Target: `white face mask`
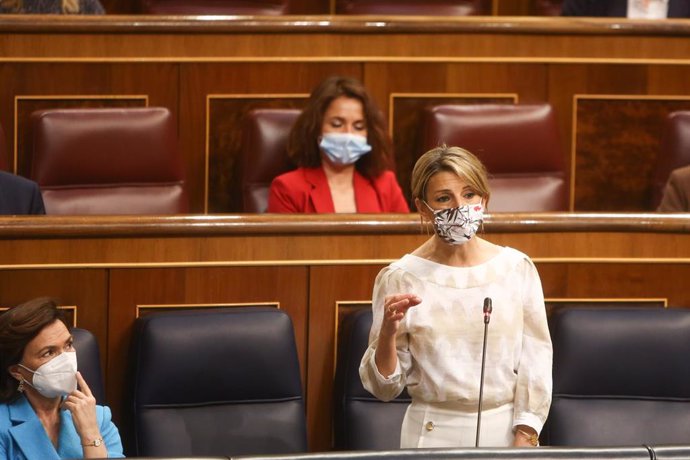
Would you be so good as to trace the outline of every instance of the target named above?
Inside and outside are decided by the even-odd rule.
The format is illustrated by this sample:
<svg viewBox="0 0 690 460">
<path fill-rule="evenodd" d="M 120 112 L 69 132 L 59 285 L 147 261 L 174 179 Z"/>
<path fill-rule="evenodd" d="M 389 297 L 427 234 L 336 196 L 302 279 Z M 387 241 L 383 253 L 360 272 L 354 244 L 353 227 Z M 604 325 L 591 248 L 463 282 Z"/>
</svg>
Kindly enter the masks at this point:
<svg viewBox="0 0 690 460">
<path fill-rule="evenodd" d="M 483 207 L 482 203 L 473 204 L 438 210 L 433 210 L 425 201 L 424 204 L 434 213 L 433 224 L 436 234 L 444 241 L 449 244 L 456 245 L 460 245 L 465 243 L 471 239 L 477 232 L 483 220 Z"/>
<path fill-rule="evenodd" d="M 33 374 L 32 382 L 24 381 L 46 398 L 52 398 L 64 396 L 71 393 L 77 389 L 77 381 L 76 377 L 77 369 L 77 361 L 76 352 L 64 352 L 42 365 L 34 371 L 19 363 L 20 366 Z"/>
<path fill-rule="evenodd" d="M 367 142 L 366 137 L 360 135 L 347 133 L 324 133 L 320 139 L 319 146 L 333 164 L 340 165 L 349 165 L 354 163 L 365 154 L 371 151 L 372 147 Z"/>
</svg>

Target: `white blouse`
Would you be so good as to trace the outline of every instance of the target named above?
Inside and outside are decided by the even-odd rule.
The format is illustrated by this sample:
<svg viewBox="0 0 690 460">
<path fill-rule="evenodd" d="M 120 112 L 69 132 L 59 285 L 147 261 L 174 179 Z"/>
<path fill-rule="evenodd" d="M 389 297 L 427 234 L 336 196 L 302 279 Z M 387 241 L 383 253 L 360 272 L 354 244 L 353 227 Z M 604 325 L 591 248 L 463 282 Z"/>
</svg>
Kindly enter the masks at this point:
<svg viewBox="0 0 690 460">
<path fill-rule="evenodd" d="M 488 410 L 509 403 L 514 403 L 514 425 L 527 425 L 540 432 L 548 414 L 551 401 L 552 377 L 552 347 L 547 324 L 542 287 L 536 268 L 526 255 L 514 249 L 505 247 L 491 260 L 473 267 L 451 267 L 409 254 L 385 268 L 377 276 L 373 293 L 373 323 L 369 338 L 369 346 L 362 359 L 359 371 L 364 387 L 378 398 L 387 401 L 398 396 L 406 386 L 411 397 L 422 402 L 438 402 L 455 401 L 467 404 L 468 410 L 477 410 L 484 328 L 483 305 L 485 297 L 491 297 L 493 306 L 488 333 L 482 409 Z M 423 301 L 409 310 L 401 322 L 396 340 L 398 363 L 396 371 L 386 379 L 378 371 L 374 359 L 386 295 L 414 293 Z"/>
</svg>

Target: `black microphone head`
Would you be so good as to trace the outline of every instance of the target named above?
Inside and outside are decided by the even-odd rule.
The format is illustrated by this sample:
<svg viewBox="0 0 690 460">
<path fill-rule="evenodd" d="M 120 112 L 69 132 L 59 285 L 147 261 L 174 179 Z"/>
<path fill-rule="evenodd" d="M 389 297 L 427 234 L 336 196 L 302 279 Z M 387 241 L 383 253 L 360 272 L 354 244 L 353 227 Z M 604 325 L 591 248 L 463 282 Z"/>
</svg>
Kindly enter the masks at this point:
<svg viewBox="0 0 690 460">
<path fill-rule="evenodd" d="M 488 297 L 484 299 L 483 310 L 483 311 L 486 315 L 488 313 L 489 315 L 492 311 L 492 302 L 491 298 Z"/>
</svg>

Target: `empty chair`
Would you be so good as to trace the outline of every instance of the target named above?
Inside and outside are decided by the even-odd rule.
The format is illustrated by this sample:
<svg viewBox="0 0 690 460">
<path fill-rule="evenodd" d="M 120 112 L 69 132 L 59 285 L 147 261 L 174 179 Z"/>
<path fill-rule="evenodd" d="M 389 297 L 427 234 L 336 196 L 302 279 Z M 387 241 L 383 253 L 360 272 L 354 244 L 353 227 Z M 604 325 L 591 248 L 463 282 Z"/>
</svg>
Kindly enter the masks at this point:
<svg viewBox="0 0 690 460">
<path fill-rule="evenodd" d="M 279 308 L 247 307 L 151 314 L 136 321 L 134 349 L 132 356 L 134 388 L 133 402 L 136 456 L 172 456 L 176 457 L 306 452 L 306 428 L 300 372 L 292 323 L 289 316 Z"/>
<path fill-rule="evenodd" d="M 32 177 L 41 187 L 47 214 L 167 214 L 182 213 L 188 211 L 188 201 L 184 183 L 182 163 L 178 148 L 174 118 L 166 108 L 89 108 L 85 109 L 62 109 L 38 111 L 32 114 L 33 140 Z"/>
<path fill-rule="evenodd" d="M 91 332 L 85 329 L 77 328 L 72 328 L 70 331 L 73 337 L 73 342 L 77 355 L 78 369 L 86 381 L 96 400 L 97 404 L 101 405 L 105 405 L 105 394 L 100 360 L 99 347 L 95 337 Z"/>
<path fill-rule="evenodd" d="M 653 179 L 652 201 L 650 204 L 650 209 L 656 209 L 660 202 L 667 182 L 672 171 L 678 168 L 690 165 L 690 111 L 676 111 L 668 115 L 665 121 L 661 144 L 661 149 L 657 161 Z"/>
<path fill-rule="evenodd" d="M 301 112 L 297 109 L 255 109 L 248 112 L 244 119 L 243 139 L 241 150 L 241 168 L 240 179 L 243 208 L 244 212 L 266 212 L 270 185 L 274 177 L 295 168 L 287 155 L 287 144 L 291 129 Z"/>
<path fill-rule="evenodd" d="M 656 308 L 566 308 L 553 313 L 552 320 L 554 359 L 553 400 L 550 413 L 543 434 L 548 444 L 559 446 L 627 446 L 674 444 L 688 444 L 690 440 L 690 367 L 687 362 L 690 351 L 690 310 L 683 308 L 672 309 Z"/>
<path fill-rule="evenodd" d="M 345 450 L 388 450 L 399 449 L 401 427 L 405 412 L 411 400 L 406 390 L 395 400 L 388 402 L 380 401 L 363 388 L 358 369 L 363 355 L 368 345 L 368 338 L 372 322 L 372 310 L 366 309 L 347 315 L 340 326 L 338 354 L 334 392 L 334 430 L 335 448 Z"/>
<path fill-rule="evenodd" d="M 568 209 L 568 189 L 561 145 L 554 113 L 550 105 L 473 104 L 469 105 L 440 105 L 427 108 L 424 114 L 424 152 L 443 143 L 464 148 L 480 158 L 489 171 L 491 194 L 488 209 L 492 212 L 530 212 L 563 211 Z"/>
<path fill-rule="evenodd" d="M 139 12 L 147 14 L 172 15 L 283 15 L 289 13 L 290 0 L 139 0 Z"/>
<path fill-rule="evenodd" d="M 491 15 L 491 0 L 335 0 L 335 14 L 404 15 L 431 15 L 454 16 L 479 15 Z"/>
</svg>

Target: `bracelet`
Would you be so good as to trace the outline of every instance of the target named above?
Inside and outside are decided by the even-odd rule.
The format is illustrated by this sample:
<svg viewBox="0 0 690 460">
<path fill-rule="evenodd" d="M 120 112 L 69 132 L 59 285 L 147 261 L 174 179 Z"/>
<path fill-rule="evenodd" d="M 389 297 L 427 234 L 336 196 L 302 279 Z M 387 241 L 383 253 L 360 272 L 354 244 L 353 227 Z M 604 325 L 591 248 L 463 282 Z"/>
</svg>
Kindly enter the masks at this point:
<svg viewBox="0 0 690 460">
<path fill-rule="evenodd" d="M 103 443 L 103 439 L 99 437 L 100 438 L 96 438 L 90 443 L 86 444 L 82 444 L 82 447 L 100 447 Z"/>
<path fill-rule="evenodd" d="M 537 434 L 536 433 L 532 434 L 529 433 L 525 431 L 518 429 L 515 431 L 520 434 L 526 438 L 529 442 L 531 445 L 535 447 L 539 445 L 539 438 Z"/>
</svg>

